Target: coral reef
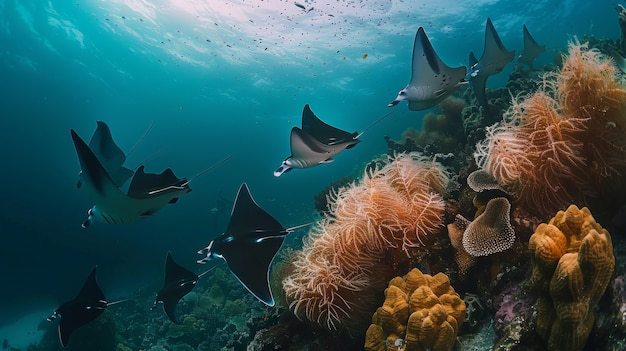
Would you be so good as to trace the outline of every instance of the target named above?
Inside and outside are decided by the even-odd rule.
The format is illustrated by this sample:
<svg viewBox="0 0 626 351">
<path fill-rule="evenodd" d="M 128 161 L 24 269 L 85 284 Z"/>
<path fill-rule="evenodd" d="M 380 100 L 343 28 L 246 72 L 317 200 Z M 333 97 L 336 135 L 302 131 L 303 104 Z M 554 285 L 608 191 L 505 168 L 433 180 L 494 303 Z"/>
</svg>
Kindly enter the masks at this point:
<svg viewBox="0 0 626 351">
<path fill-rule="evenodd" d="M 611 61 L 594 50 L 588 50 L 585 44 L 570 43 L 567 57 L 559 73 L 545 73 L 539 90 L 524 98 L 515 98 L 503 117 L 503 121 L 486 129 L 486 139 L 477 145 L 475 159 L 478 166 L 494 176 L 506 192 L 512 194 L 521 204 L 531 211 L 548 214 L 573 203 L 580 204 L 594 188 L 592 178 L 604 178 L 619 174 L 626 164 L 626 91 L 620 88 L 616 80 L 616 73 Z"/>
<path fill-rule="evenodd" d="M 405 130 L 402 134 L 402 140 L 398 142 L 386 137 L 385 138 L 391 153 L 410 152 L 419 151 L 425 155 L 432 156 L 439 154 L 447 154 L 449 153 L 460 154 L 464 148 L 464 139 L 462 125 L 462 113 L 463 109 L 466 105 L 464 100 L 451 96 L 441 102 L 436 108 L 435 112 L 429 112 L 424 116 L 420 130 L 410 127 Z"/>
<path fill-rule="evenodd" d="M 461 215 L 457 215 L 454 222 L 447 225 L 449 239 L 455 252 L 455 261 L 457 265 L 459 277 L 462 279 L 466 278 L 469 271 L 477 263 L 477 258 L 466 251 L 463 245 L 463 235 L 466 229 L 471 222 L 462 216 Z"/>
<path fill-rule="evenodd" d="M 466 307 L 464 302 L 450 285 L 448 277 L 442 273 L 432 276 L 425 274 L 415 268 L 410 271 L 404 278 L 398 277 L 391 280 L 385 292 L 386 297 L 383 306 L 377 309 L 372 318 L 372 323 L 367 331 L 365 341 L 365 351 L 384 351 L 389 349 L 387 345 L 395 345 L 390 349 L 406 351 L 450 351 L 454 345 L 459 327 L 466 317 Z"/>
<path fill-rule="evenodd" d="M 328 214 L 331 210 L 329 206 L 328 198 L 332 193 L 336 193 L 340 187 L 349 185 L 354 180 L 348 176 L 344 176 L 335 180 L 330 184 L 328 185 L 317 194 L 314 199 L 314 208 L 318 211 L 320 215 Z"/>
<path fill-rule="evenodd" d="M 291 274 L 283 280 L 283 285 L 290 307 L 298 318 L 310 321 L 330 330 L 339 330 L 347 327 L 351 332 L 362 333 L 368 325 L 364 323 L 375 310 L 379 295 L 397 270 L 419 260 L 425 241 L 431 235 L 439 232 L 443 226 L 444 203 L 442 197 L 449 179 L 441 165 L 416 153 L 411 153 L 389 158 L 386 164 L 366 171 L 360 183 L 342 188 L 332 197 L 332 215 L 328 215 L 313 228 L 301 252 L 296 253 Z"/>
<path fill-rule="evenodd" d="M 579 209 L 573 205 L 565 211 L 559 211 L 547 224 L 541 223 L 529 240 L 529 248 L 532 253 L 533 272 L 531 280 L 539 294 L 537 305 L 537 332 L 546 343 L 549 350 L 583 350 L 594 323 L 594 314 L 593 309 L 604 293 L 614 269 L 615 261 L 610 234 L 596 222 L 587 208 Z"/>
</svg>

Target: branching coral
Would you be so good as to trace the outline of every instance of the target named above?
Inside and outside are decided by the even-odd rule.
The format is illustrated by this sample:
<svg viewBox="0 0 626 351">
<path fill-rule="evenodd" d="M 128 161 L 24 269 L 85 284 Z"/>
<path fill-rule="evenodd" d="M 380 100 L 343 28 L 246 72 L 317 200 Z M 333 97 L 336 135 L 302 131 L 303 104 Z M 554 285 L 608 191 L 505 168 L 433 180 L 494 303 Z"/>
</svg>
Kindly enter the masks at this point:
<svg viewBox="0 0 626 351">
<path fill-rule="evenodd" d="M 506 192 L 511 193 L 528 209 L 546 213 L 551 213 L 572 203 L 581 203 L 586 191 L 592 189 L 591 180 L 593 176 L 602 177 L 619 174 L 626 165 L 626 91 L 620 88 L 616 81 L 615 70 L 610 60 L 605 59 L 595 50 L 587 50 L 586 46 L 572 43 L 562 69 L 558 74 L 544 74 L 542 88 L 528 97 L 514 99 L 502 122 L 487 128 L 485 140 L 477 145 L 475 156 L 477 165 L 495 177 Z"/>
<path fill-rule="evenodd" d="M 540 224 L 530 239 L 529 248 L 533 255 L 533 271 L 532 280 L 539 294 L 537 306 L 537 331 L 547 344 L 549 350 L 583 350 L 594 321 L 593 309 L 604 293 L 614 269 L 615 261 L 610 234 L 596 222 L 587 208 L 579 209 L 573 205 L 565 211 L 559 211 L 548 224 Z"/>
<path fill-rule="evenodd" d="M 391 280 L 385 292 L 386 297 L 383 306 L 378 308 L 372 318 L 372 323 L 367 331 L 365 341 L 365 350 L 372 351 L 382 351 L 392 349 L 407 351 L 450 351 L 454 345 L 459 326 L 466 318 L 466 306 L 464 302 L 450 285 L 448 277 L 442 273 L 432 276 L 424 274 L 417 269 L 413 269 L 404 278 L 398 277 Z M 393 349 L 384 345 L 395 345 Z"/>
<path fill-rule="evenodd" d="M 448 176 L 441 165 L 414 153 L 391 157 L 384 166 L 365 172 L 360 183 L 341 188 L 330 200 L 331 214 L 317 224 L 310 233 L 301 252 L 296 255 L 292 263 L 294 270 L 283 281 L 283 286 L 291 308 L 300 319 L 312 321 L 330 330 L 338 330 L 346 327 L 353 331 L 361 331 L 375 307 L 375 297 L 395 274 L 394 268 L 407 263 L 420 250 L 426 237 L 439 231 L 443 225 L 444 203 L 442 197 L 448 182 Z"/>
</svg>

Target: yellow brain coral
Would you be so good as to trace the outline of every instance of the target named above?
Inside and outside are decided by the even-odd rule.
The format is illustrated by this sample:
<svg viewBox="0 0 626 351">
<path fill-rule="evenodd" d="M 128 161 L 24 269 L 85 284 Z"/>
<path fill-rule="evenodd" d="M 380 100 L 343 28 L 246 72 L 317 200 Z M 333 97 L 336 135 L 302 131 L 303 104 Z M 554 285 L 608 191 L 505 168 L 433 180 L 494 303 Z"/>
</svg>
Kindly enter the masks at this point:
<svg viewBox="0 0 626 351">
<path fill-rule="evenodd" d="M 448 182 L 448 176 L 441 165 L 412 152 L 391 158 L 382 167 L 365 172 L 360 183 L 341 188 L 330 200 L 331 214 L 314 226 L 305 242 L 302 250 L 294 256 L 292 273 L 283 279 L 283 285 L 290 307 L 298 318 L 311 321 L 331 331 L 347 328 L 357 332 L 363 332 L 371 315 L 376 307 L 376 297 L 394 275 L 394 268 L 408 262 L 423 245 L 423 241 L 427 236 L 438 232 L 443 226 L 443 216 L 445 207 L 442 196 Z"/>
<path fill-rule="evenodd" d="M 574 204 L 565 211 L 559 211 L 548 224 L 541 223 L 529 240 L 529 248 L 532 252 L 533 268 L 532 280 L 539 293 L 537 308 L 537 332 L 547 343 L 549 350 L 567 350 L 574 351 L 583 349 L 594 323 L 593 309 L 604 293 L 614 269 L 615 261 L 610 234 L 596 222 L 587 208 L 579 209 Z"/>
<path fill-rule="evenodd" d="M 385 300 L 383 306 L 379 307 L 372 317 L 372 323 L 366 333 L 365 350 L 370 351 L 400 350 L 409 351 L 450 351 L 454 345 L 459 326 L 464 321 L 466 313 L 466 307 L 463 301 L 450 285 L 448 277 L 442 273 L 432 276 L 424 274 L 417 269 L 413 269 L 403 278 L 397 277 L 390 281 L 389 286 L 385 291 Z"/>
</svg>

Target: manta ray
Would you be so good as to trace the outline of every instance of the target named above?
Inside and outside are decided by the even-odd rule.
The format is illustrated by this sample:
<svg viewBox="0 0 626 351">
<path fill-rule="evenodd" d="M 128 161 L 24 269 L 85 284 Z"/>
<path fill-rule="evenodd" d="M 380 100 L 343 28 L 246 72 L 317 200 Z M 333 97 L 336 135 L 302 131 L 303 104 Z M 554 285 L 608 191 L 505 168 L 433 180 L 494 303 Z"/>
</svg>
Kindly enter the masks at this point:
<svg viewBox="0 0 626 351">
<path fill-rule="evenodd" d="M 109 127 L 105 122 L 97 121 L 97 127 L 89 142 L 89 147 L 98 158 L 105 169 L 115 184 L 120 187 L 130 178 L 134 175 L 134 171 L 124 167 L 123 166 L 126 160 L 126 156 L 119 146 L 113 140 Z M 77 185 L 79 189 L 82 185 L 82 173 L 81 171 Z"/>
<path fill-rule="evenodd" d="M 162 303 L 164 312 L 171 321 L 176 324 L 181 324 L 175 313 L 178 302 L 186 295 L 194 289 L 200 277 L 212 270 L 214 267 L 207 271 L 198 275 L 175 262 L 170 252 L 168 252 L 166 258 L 164 285 L 158 293 L 151 310 L 155 309 L 158 303 Z"/>
<path fill-rule="evenodd" d="M 110 224 L 121 224 L 137 222 L 155 213 L 168 204 L 177 202 L 178 198 L 190 192 L 189 181 L 185 178 L 181 179 L 175 176 L 171 169 L 167 169 L 160 174 L 145 173 L 143 165 L 139 167 L 132 178 L 127 193 L 123 192 L 113 180 L 94 152 L 90 148 L 78 135 L 75 131 L 71 130 L 71 134 L 78 156 L 85 185 L 95 204 L 88 212 L 88 217 L 82 225 L 85 229 L 95 220 Z"/>
<path fill-rule="evenodd" d="M 477 60 L 473 52 L 470 52 L 469 59 L 471 80 L 476 97 L 480 105 L 488 111 L 488 102 L 485 91 L 486 86 L 486 82 L 489 76 L 496 74 L 502 71 L 507 64 L 512 61 L 515 55 L 515 51 L 507 51 L 494 27 L 489 17 L 486 24 L 484 50 L 480 60 Z"/>
<path fill-rule="evenodd" d="M 414 43 L 412 59 L 411 78 L 408 85 L 399 92 L 395 100 L 388 104 L 388 108 L 397 105 L 400 101 L 407 100 L 409 110 L 415 111 L 424 110 L 436 105 L 451 94 L 462 85 L 467 84 L 466 75 L 466 67 L 462 66 L 453 68 L 448 66 L 442 61 L 434 50 L 423 28 L 419 27 L 416 34 Z"/>
<path fill-rule="evenodd" d="M 351 133 L 331 126 L 323 122 L 313 113 L 308 104 L 305 104 L 302 115 L 302 128 L 293 127 L 290 136 L 290 143 L 291 155 L 283 161 L 280 167 L 274 171 L 274 176 L 278 177 L 294 168 L 307 168 L 334 161 L 333 157 L 343 151 L 351 148 L 361 141 L 357 138 L 364 133 L 358 134 L 357 132 Z"/>
<path fill-rule="evenodd" d="M 104 294 L 98 284 L 96 278 L 96 267 L 94 267 L 79 293 L 74 299 L 60 305 L 47 320 L 49 322 L 59 318 L 58 331 L 60 341 L 63 347 L 67 346 L 70 338 L 74 331 L 99 317 L 104 311 L 106 307 L 125 301 L 127 299 L 111 302 L 107 302 Z"/>
<path fill-rule="evenodd" d="M 207 247 L 197 253 L 206 256 L 196 262 L 203 264 L 213 259 L 221 259 L 225 261 L 233 274 L 244 287 L 260 301 L 269 306 L 274 306 L 275 302 L 269 285 L 269 272 L 271 263 L 283 243 L 285 236 L 297 229 L 311 224 L 309 223 L 286 229 L 272 216 L 260 207 L 253 199 L 247 186 L 244 182 L 240 187 L 232 211 L 230 220 L 225 232 L 209 243 Z"/>
<path fill-rule="evenodd" d="M 538 44 L 531 35 L 527 28 L 527 27 L 524 23 L 523 28 L 523 35 L 524 47 L 523 51 L 519 57 L 518 62 L 526 64 L 529 68 L 533 68 L 533 61 L 542 54 L 545 50 L 546 46 L 544 45 L 542 46 Z"/>
</svg>

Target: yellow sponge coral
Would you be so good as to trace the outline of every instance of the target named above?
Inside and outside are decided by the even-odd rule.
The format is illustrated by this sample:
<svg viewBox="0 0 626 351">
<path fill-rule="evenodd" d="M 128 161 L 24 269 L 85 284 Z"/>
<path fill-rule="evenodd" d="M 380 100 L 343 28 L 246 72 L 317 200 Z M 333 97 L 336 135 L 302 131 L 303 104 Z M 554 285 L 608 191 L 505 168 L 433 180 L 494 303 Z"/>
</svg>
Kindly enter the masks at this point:
<svg viewBox="0 0 626 351">
<path fill-rule="evenodd" d="M 532 280 L 539 293 L 537 308 L 537 332 L 547 342 L 548 350 L 582 350 L 592 329 L 594 321 L 593 309 L 604 293 L 614 269 L 615 261 L 611 239 L 609 232 L 598 224 L 586 207 L 581 209 L 572 205 L 565 211 L 559 211 L 548 224 L 540 224 L 530 239 L 529 247 L 533 256 L 533 271 Z"/>
<path fill-rule="evenodd" d="M 383 306 L 378 308 L 372 318 L 372 323 L 366 333 L 365 350 L 370 351 L 400 350 L 409 351 L 420 351 L 424 350 L 441 351 L 450 351 L 454 345 L 459 326 L 464 321 L 466 314 L 466 307 L 464 302 L 450 285 L 448 277 L 442 273 L 432 276 L 423 273 L 417 269 L 413 269 L 403 278 L 397 277 L 390 281 L 389 286 L 385 291 L 385 300 Z"/>
</svg>

